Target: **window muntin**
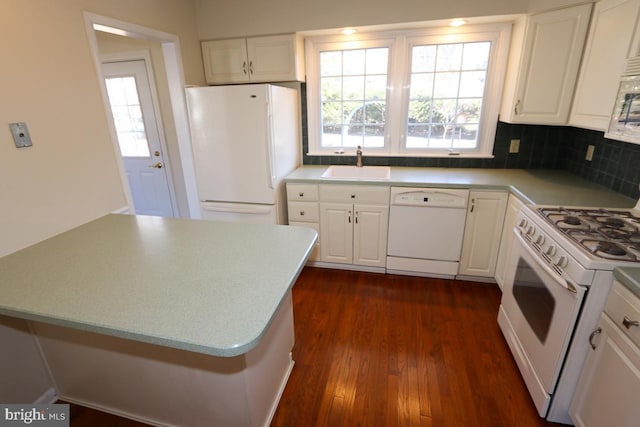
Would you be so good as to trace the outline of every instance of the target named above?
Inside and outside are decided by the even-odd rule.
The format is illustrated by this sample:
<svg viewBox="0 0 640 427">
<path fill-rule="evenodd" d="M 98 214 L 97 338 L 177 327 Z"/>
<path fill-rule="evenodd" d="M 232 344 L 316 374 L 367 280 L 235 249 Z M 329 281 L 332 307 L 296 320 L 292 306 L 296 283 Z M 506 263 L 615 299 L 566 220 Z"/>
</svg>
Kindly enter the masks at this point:
<svg viewBox="0 0 640 427">
<path fill-rule="evenodd" d="M 321 51 L 319 55 L 320 69 L 321 123 L 322 123 L 321 144 L 322 148 L 343 148 L 361 146 L 365 148 L 383 148 L 386 118 L 387 93 L 387 73 L 389 58 L 389 48 L 382 48 L 366 48 L 342 50 Z"/>
<path fill-rule="evenodd" d="M 461 30 L 441 27 L 357 34 L 357 39 L 352 36 L 319 36 L 306 39 L 307 96 L 309 143 L 308 155 L 322 155 L 355 151 L 354 145 L 369 145 L 367 155 L 425 157 L 441 157 L 451 155 L 471 157 L 492 157 L 493 146 L 508 56 L 510 29 L 509 22 L 478 25 L 467 25 Z M 386 82 L 386 97 L 368 100 L 366 95 L 356 99 L 341 98 L 329 99 L 327 92 L 321 94 L 320 54 L 343 55 L 345 51 L 370 50 L 387 47 L 388 51 Z M 323 113 L 322 97 L 337 104 L 326 105 L 328 118 L 328 106 L 335 107 L 330 113 L 339 118 L 327 123 L 336 126 L 325 133 L 339 139 L 339 143 L 328 145 L 323 140 Z M 329 77 L 338 78 L 336 61 L 331 73 L 325 72 L 326 84 L 343 85 L 343 78 L 353 77 L 363 65 L 354 66 L 353 75 L 341 73 L 340 78 L 330 82 Z M 437 117 L 421 102 L 427 99 L 437 102 L 441 113 L 448 112 Z M 343 104 L 343 102 L 359 102 L 360 114 L 344 115 L 348 108 L 356 108 L 355 104 Z M 384 123 L 366 121 L 376 113 L 380 115 L 384 105 Z M 364 127 L 368 124 L 373 128 L 377 125 L 384 135 L 367 134 Z M 427 138 L 436 130 L 440 130 L 439 138 Z M 344 119 L 354 120 L 352 127 Z M 375 112 L 367 110 L 374 107 L 379 109 Z M 340 63 L 342 69 L 352 69 Z M 364 144 L 355 143 L 356 138 Z M 339 128 L 342 134 L 336 137 Z"/>
<path fill-rule="evenodd" d="M 411 68 L 406 146 L 407 149 L 476 149 L 477 142 L 491 42 L 471 42 L 465 43 L 430 44 L 413 46 L 411 50 Z"/>
</svg>

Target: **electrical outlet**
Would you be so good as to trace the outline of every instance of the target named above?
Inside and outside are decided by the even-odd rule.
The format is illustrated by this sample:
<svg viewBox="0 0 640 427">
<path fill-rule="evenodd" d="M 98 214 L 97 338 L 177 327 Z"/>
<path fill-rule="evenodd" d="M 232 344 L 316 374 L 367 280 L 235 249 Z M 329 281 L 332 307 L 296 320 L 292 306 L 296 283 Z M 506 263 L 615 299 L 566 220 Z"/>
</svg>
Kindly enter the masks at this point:
<svg viewBox="0 0 640 427">
<path fill-rule="evenodd" d="M 11 130 L 16 148 L 23 148 L 32 146 L 32 144 L 28 129 L 26 123 L 22 122 L 17 123 L 10 123 L 9 126 Z"/>
<path fill-rule="evenodd" d="M 594 145 L 589 145 L 587 150 L 585 159 L 588 161 L 592 161 L 594 153 L 595 147 Z"/>
<path fill-rule="evenodd" d="M 519 151 L 520 140 L 518 139 L 512 139 L 510 142 L 509 153 L 518 153 Z"/>
</svg>

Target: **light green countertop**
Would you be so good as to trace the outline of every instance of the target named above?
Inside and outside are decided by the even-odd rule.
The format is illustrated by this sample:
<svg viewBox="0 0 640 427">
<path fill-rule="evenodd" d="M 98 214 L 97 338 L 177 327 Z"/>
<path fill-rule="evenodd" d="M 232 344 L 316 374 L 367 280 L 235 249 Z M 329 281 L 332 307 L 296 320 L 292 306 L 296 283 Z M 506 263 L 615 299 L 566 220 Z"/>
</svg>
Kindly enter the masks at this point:
<svg viewBox="0 0 640 427">
<path fill-rule="evenodd" d="M 320 177 L 328 166 L 304 165 L 285 178 L 285 182 L 340 183 L 401 186 L 434 186 L 438 187 L 504 190 L 510 191 L 527 203 L 544 205 L 585 206 L 620 208 L 629 208 L 634 206 L 637 201 L 565 171 L 555 170 L 488 169 L 458 168 L 427 168 L 391 167 L 390 179 L 366 181 L 350 180 L 342 180 Z"/>
<path fill-rule="evenodd" d="M 640 297 L 640 268 L 624 267 L 619 267 L 614 270 L 614 274 L 615 278 L 637 296 Z"/>
<path fill-rule="evenodd" d="M 211 355 L 228 357 L 246 353 L 256 345 L 269 325 L 283 298 L 291 288 L 303 267 L 317 237 L 315 231 L 307 228 L 267 225 L 213 222 L 124 215 L 108 215 L 0 259 L 0 314 L 48 323 Z"/>
</svg>

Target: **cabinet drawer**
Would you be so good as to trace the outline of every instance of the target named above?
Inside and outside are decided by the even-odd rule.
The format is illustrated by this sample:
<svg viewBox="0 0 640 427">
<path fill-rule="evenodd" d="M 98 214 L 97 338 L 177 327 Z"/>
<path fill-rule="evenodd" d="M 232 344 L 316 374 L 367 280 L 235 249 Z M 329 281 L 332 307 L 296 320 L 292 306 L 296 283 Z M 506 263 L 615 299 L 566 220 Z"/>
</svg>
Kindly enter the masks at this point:
<svg viewBox="0 0 640 427">
<path fill-rule="evenodd" d="M 286 184 L 287 194 L 287 199 L 295 201 L 295 200 L 302 201 L 318 201 L 318 186 L 314 184 Z"/>
<path fill-rule="evenodd" d="M 388 186 L 342 185 L 329 184 L 327 185 L 319 185 L 320 200 L 324 202 L 337 202 L 378 204 L 389 205 L 389 200 L 390 189 Z"/>
<path fill-rule="evenodd" d="M 605 312 L 614 322 L 636 345 L 640 346 L 640 299 L 618 281 L 614 281 L 614 284 L 609 294 L 605 308 Z M 631 322 L 639 322 L 636 326 Z"/>
<path fill-rule="evenodd" d="M 288 215 L 289 221 L 312 222 L 319 222 L 319 207 L 317 203 L 300 202 L 288 201 Z"/>
</svg>

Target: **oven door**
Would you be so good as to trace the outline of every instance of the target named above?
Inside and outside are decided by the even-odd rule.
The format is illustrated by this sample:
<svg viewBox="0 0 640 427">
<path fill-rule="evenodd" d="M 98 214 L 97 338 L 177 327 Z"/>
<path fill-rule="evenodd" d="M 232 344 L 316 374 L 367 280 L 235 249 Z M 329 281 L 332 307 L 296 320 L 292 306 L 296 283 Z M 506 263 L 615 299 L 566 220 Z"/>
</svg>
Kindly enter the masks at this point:
<svg viewBox="0 0 640 427">
<path fill-rule="evenodd" d="M 565 357 L 586 289 L 571 283 L 549 265 L 535 249 L 531 248 L 516 228 L 513 249 L 509 261 L 498 320 L 540 415 L 545 416 Z"/>
</svg>

